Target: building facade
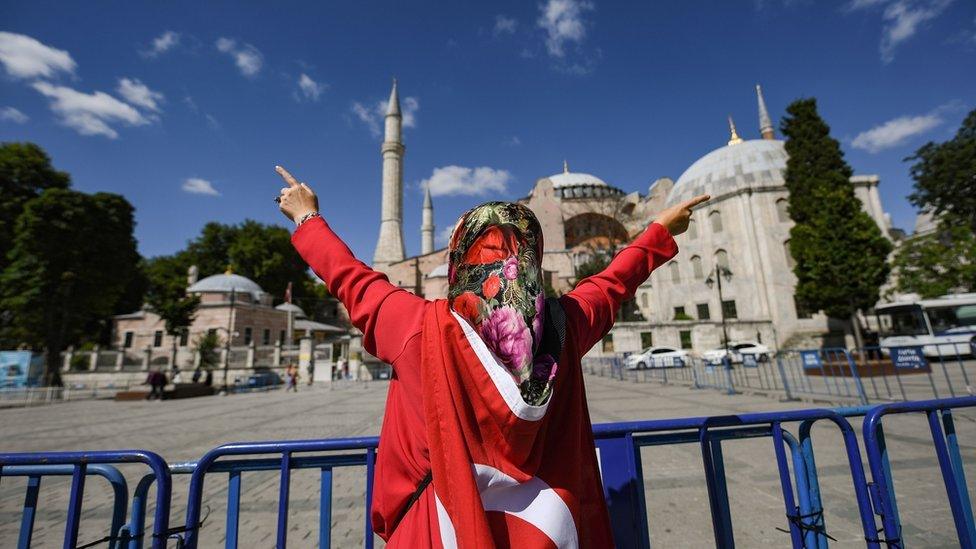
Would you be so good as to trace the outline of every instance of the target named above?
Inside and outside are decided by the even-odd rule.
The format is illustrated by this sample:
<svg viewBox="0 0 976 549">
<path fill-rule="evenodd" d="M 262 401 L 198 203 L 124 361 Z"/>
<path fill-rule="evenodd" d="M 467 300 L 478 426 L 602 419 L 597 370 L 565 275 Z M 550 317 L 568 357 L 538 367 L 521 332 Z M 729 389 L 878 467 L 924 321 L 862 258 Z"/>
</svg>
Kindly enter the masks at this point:
<svg viewBox="0 0 976 549">
<path fill-rule="evenodd" d="M 789 231 L 793 224 L 787 211 L 788 195 L 784 179 L 787 157 L 783 141 L 777 139 L 760 89 L 756 86 L 759 138 L 741 139 L 730 117 L 730 138 L 726 144 L 704 155 L 685 170 L 676 181 L 664 176 L 653 181 L 644 193 L 623 191 L 594 175 L 571 171 L 565 161 L 562 172 L 540 178 L 521 202 L 533 210 L 544 230 L 544 275 L 557 294 L 570 290 L 576 282 L 578 268 L 601 249 L 616 250 L 638 235 L 662 209 L 701 194 L 711 194 L 711 201 L 699 207 L 688 232 L 676 238 L 681 252 L 675 259 L 653 273 L 621 315 L 601 350 L 634 351 L 652 344 L 703 350 L 722 346 L 721 317 L 726 316 L 729 340 L 757 340 L 773 348 L 845 344 L 844 323 L 834 323 L 823 315 L 802 310 L 795 301 L 793 263 L 789 250 Z M 432 300 L 447 296 L 447 249 L 432 249 L 432 204 L 428 192 L 424 199 L 421 255 L 396 259 L 396 252 L 403 249 L 402 212 L 387 204 L 402 204 L 402 143 L 394 85 L 383 147 L 383 209 L 380 234 L 374 267 L 386 273 L 394 284 Z M 878 176 L 858 175 L 851 178 L 858 199 L 886 237 L 891 238 L 890 219 L 881 206 Z M 723 266 L 723 296 L 705 282 Z M 388 151 L 400 151 L 397 163 L 388 162 Z M 394 218 L 402 227 L 388 228 Z"/>
</svg>

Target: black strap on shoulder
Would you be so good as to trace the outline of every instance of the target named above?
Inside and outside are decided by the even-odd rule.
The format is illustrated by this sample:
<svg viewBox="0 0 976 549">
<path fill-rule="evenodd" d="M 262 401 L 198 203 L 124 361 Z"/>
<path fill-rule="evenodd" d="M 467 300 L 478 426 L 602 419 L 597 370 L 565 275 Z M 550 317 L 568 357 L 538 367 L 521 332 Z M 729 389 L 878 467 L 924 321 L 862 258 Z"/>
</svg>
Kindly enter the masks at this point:
<svg viewBox="0 0 976 549">
<path fill-rule="evenodd" d="M 399 524 L 413 505 L 417 502 L 432 480 L 432 471 L 428 471 L 427 473 L 419 483 L 414 491 L 408 499 L 403 508 L 393 524 L 391 532 L 395 531 Z"/>
<path fill-rule="evenodd" d="M 566 317 L 565 312 L 558 298 L 554 297 L 550 297 L 545 300 L 546 305 L 544 323 L 543 335 L 539 350 L 539 354 L 549 354 L 554 360 L 558 361 L 565 344 L 566 336 Z"/>
</svg>

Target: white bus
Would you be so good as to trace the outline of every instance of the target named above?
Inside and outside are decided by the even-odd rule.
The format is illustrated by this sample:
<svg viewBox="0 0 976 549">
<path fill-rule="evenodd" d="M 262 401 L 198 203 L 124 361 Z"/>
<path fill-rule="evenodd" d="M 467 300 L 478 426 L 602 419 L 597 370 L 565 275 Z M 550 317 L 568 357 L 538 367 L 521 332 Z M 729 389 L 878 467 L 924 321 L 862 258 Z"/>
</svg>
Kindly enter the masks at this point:
<svg viewBox="0 0 976 549">
<path fill-rule="evenodd" d="M 913 299 L 880 305 L 875 310 L 878 322 L 881 347 L 922 346 L 924 355 L 928 357 L 942 357 L 968 355 L 973 353 L 973 340 L 976 335 L 976 293 L 951 294 L 932 299 Z"/>
</svg>

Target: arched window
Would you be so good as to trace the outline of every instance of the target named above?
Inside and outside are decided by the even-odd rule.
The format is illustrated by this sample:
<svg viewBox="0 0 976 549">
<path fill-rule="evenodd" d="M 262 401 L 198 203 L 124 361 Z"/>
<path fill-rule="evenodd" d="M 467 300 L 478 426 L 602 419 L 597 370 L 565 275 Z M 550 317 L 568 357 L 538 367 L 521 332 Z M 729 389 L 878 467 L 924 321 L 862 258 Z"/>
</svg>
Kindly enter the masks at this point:
<svg viewBox="0 0 976 549">
<path fill-rule="evenodd" d="M 692 219 L 689 220 L 689 224 L 687 232 L 689 239 L 696 239 L 698 236 L 698 232 L 696 220 Z"/>
<path fill-rule="evenodd" d="M 703 270 L 701 257 L 696 255 L 691 258 L 691 262 L 693 270 L 693 274 L 695 279 L 700 280 L 704 278 L 704 274 Z"/>
<path fill-rule="evenodd" d="M 715 233 L 720 233 L 723 229 L 721 215 L 719 211 L 715 210 L 709 214 L 709 219 L 712 231 Z"/>
<path fill-rule="evenodd" d="M 728 255 L 726 251 L 720 248 L 715 254 L 715 263 L 719 266 L 728 269 L 730 268 L 729 265 Z"/>
<path fill-rule="evenodd" d="M 642 307 L 647 308 L 648 306 L 648 292 L 642 292 L 641 295 L 641 303 Z"/>
<path fill-rule="evenodd" d="M 783 243 L 787 267 L 791 269 L 791 270 L 795 267 L 796 263 L 792 255 L 790 247 L 790 241 L 788 240 Z"/>
<path fill-rule="evenodd" d="M 787 222 L 791 220 L 788 211 L 788 202 L 786 198 L 782 198 L 777 200 L 775 204 L 776 206 L 778 220 L 781 222 Z"/>
<path fill-rule="evenodd" d="M 669 265 L 670 274 L 672 282 L 680 282 L 680 272 L 678 264 L 676 261 L 672 261 Z"/>
</svg>

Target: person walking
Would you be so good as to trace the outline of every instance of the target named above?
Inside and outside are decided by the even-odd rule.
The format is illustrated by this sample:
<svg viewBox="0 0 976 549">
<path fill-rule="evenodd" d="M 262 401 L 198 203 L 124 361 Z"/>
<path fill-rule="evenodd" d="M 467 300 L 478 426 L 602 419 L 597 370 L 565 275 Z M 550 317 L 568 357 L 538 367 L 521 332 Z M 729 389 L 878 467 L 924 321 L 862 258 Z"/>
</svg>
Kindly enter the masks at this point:
<svg viewBox="0 0 976 549">
<path fill-rule="evenodd" d="M 678 254 L 673 236 L 686 231 L 693 208 L 709 199 L 704 195 L 667 209 L 613 259 L 604 271 L 579 282 L 569 294 L 545 299 L 542 274 L 543 232 L 533 212 L 518 203 L 488 202 L 465 212 L 456 224 L 448 246 L 448 299 L 426 300 L 390 283 L 386 276 L 361 263 L 323 219 L 315 193 L 281 167 L 275 167 L 286 184 L 277 199 L 281 212 L 297 224 L 291 240 L 297 251 L 347 309 L 353 325 L 362 332 L 365 350 L 393 367 L 377 456 L 371 514 L 374 531 L 392 547 L 614 547 L 587 406 L 580 359 L 612 328 L 616 312 L 653 270 Z"/>
</svg>

